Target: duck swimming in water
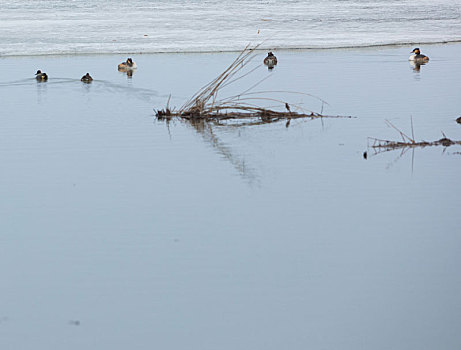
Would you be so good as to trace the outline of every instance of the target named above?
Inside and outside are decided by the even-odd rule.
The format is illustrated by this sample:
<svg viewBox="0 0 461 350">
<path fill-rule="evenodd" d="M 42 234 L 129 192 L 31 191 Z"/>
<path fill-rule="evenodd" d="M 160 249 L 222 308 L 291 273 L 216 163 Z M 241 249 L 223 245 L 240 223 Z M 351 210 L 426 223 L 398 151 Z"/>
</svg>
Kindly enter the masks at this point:
<svg viewBox="0 0 461 350">
<path fill-rule="evenodd" d="M 419 48 L 415 48 L 411 53 L 410 58 L 409 56 L 409 61 L 412 61 L 416 63 L 425 63 L 429 61 L 429 57 L 422 55 Z"/>
<path fill-rule="evenodd" d="M 136 69 L 137 67 L 136 63 L 131 59 L 133 58 L 128 58 L 126 62 L 123 62 L 118 65 L 118 70 L 121 71 L 131 70 L 132 69 Z"/>
<path fill-rule="evenodd" d="M 86 72 L 86 76 L 85 74 L 81 79 L 82 82 L 87 83 L 91 83 L 89 82 L 93 81 L 93 79 L 88 72 L 87 74 Z"/>
<path fill-rule="evenodd" d="M 275 55 L 271 52 L 268 52 L 268 54 L 266 58 L 264 60 L 264 64 L 268 66 L 269 69 L 273 68 L 276 64 L 277 66 L 277 59 Z"/>
<path fill-rule="evenodd" d="M 46 73 L 42 73 L 41 70 L 37 70 L 36 74 L 35 74 L 37 82 L 38 81 L 44 82 L 47 81 L 48 77 Z"/>
</svg>

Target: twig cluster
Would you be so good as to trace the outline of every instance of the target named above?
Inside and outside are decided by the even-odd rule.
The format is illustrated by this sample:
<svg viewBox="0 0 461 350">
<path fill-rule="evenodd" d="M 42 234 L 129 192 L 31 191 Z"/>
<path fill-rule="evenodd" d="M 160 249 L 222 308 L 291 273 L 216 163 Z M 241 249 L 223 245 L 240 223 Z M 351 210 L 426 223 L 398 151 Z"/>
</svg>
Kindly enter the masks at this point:
<svg viewBox="0 0 461 350">
<path fill-rule="evenodd" d="M 256 58 L 255 51 L 259 46 L 250 47 L 248 44 L 232 63 L 217 77 L 198 91 L 182 106 L 178 110 L 170 109 L 168 100 L 166 108 L 156 111 L 156 117 L 160 120 L 169 120 L 176 117 L 191 121 L 196 120 L 204 120 L 220 124 L 227 121 L 233 121 L 243 125 L 254 125 L 286 120 L 288 127 L 292 119 L 333 117 L 338 118 L 352 118 L 348 116 L 327 116 L 320 113 L 305 110 L 298 104 L 289 104 L 285 101 L 267 96 L 274 93 L 286 93 L 314 97 L 322 102 L 322 109 L 326 102 L 312 95 L 298 92 L 282 91 L 251 91 L 270 76 L 263 79 L 239 94 L 222 98 L 217 98 L 220 90 L 245 77 L 256 70 L 258 66 L 245 71 L 243 70 Z M 268 102 L 274 103 L 276 109 L 262 107 L 261 105 Z"/>
<path fill-rule="evenodd" d="M 454 145 L 461 145 L 461 141 L 457 141 L 447 138 L 445 134 L 442 131 L 443 138 L 431 142 L 427 141 L 415 141 L 412 118 L 411 120 L 411 125 L 412 137 L 410 137 L 393 125 L 390 121 L 386 120 L 386 123 L 391 127 L 395 129 L 400 135 L 402 139 L 401 141 L 397 141 L 387 140 L 370 137 L 368 139 L 368 146 L 375 150 L 377 154 L 378 153 L 399 149 L 405 150 L 412 148 L 422 148 L 430 146 L 441 146 L 448 147 Z"/>
</svg>

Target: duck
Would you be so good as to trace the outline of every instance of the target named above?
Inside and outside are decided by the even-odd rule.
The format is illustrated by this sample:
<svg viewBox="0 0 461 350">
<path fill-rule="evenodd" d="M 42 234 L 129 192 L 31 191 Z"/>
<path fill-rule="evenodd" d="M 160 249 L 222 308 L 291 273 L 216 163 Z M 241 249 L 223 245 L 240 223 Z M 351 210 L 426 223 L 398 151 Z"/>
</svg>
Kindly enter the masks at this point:
<svg viewBox="0 0 461 350">
<path fill-rule="evenodd" d="M 136 63 L 131 59 L 133 58 L 127 58 L 126 62 L 123 62 L 118 65 L 118 70 L 125 70 L 136 69 L 137 67 Z"/>
<path fill-rule="evenodd" d="M 86 72 L 86 76 L 85 74 L 81 79 L 82 82 L 89 83 L 93 81 L 93 79 L 88 72 L 87 74 Z"/>
<path fill-rule="evenodd" d="M 277 65 L 277 59 L 275 55 L 271 52 L 268 52 L 268 54 L 266 58 L 264 60 L 264 64 L 270 67 L 275 67 L 273 66 Z"/>
<path fill-rule="evenodd" d="M 48 77 L 46 73 L 42 73 L 41 70 L 37 70 L 36 74 L 35 74 L 37 82 L 38 81 L 47 81 Z"/>
<path fill-rule="evenodd" d="M 411 53 L 410 58 L 409 56 L 409 61 L 413 61 L 416 63 L 425 63 L 429 61 L 429 57 L 422 55 L 419 48 L 415 48 Z"/>
</svg>

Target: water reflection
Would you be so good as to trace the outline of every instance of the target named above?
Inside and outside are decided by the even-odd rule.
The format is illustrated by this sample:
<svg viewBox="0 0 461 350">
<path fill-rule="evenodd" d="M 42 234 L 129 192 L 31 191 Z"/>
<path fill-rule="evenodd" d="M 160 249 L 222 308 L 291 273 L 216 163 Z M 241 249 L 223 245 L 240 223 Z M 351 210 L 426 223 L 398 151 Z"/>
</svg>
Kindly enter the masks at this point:
<svg viewBox="0 0 461 350">
<path fill-rule="evenodd" d="M 420 72 L 421 68 L 421 66 L 423 66 L 427 63 L 425 62 L 418 63 L 413 61 L 408 61 L 410 62 L 410 66 L 411 66 L 414 72 Z"/>
<path fill-rule="evenodd" d="M 126 74 L 127 78 L 130 79 L 131 79 L 134 74 L 136 70 L 123 68 L 118 68 L 118 71 L 123 74 Z"/>
<path fill-rule="evenodd" d="M 42 104 L 45 101 L 48 83 L 38 81 L 36 82 L 37 88 L 37 102 L 38 104 Z"/>
<path fill-rule="evenodd" d="M 85 92 L 86 93 L 90 93 L 92 88 L 92 82 L 83 82 L 82 87 Z"/>
<path fill-rule="evenodd" d="M 234 167 L 242 178 L 248 181 L 252 185 L 259 184 L 260 180 L 253 167 L 250 166 L 245 158 L 238 154 L 222 141 L 220 139 L 214 129 L 215 125 L 202 119 L 198 119 L 196 120 L 187 120 L 186 123 L 193 128 L 196 132 L 202 136 L 203 140 L 214 148 L 216 152 L 220 155 Z M 221 126 L 218 128 L 224 128 L 227 126 Z"/>
</svg>

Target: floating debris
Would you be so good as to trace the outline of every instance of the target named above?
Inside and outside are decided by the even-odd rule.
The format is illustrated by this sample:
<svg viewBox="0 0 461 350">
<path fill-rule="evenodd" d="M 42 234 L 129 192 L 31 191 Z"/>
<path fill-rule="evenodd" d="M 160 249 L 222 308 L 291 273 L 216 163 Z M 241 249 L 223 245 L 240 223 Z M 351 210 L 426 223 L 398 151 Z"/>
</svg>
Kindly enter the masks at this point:
<svg viewBox="0 0 461 350">
<path fill-rule="evenodd" d="M 413 148 L 422 148 L 432 146 L 439 146 L 448 147 L 454 145 L 461 145 L 461 141 L 457 141 L 447 138 L 445 134 L 442 131 L 443 138 L 433 141 L 415 141 L 413 129 L 413 123 L 411 123 L 412 137 L 410 137 L 404 133 L 399 129 L 393 125 L 390 121 L 386 120 L 386 122 L 389 126 L 393 128 L 401 135 L 402 141 L 397 141 L 380 139 L 371 137 L 368 137 L 368 147 L 374 150 L 376 154 L 384 152 L 398 149 L 405 150 Z"/>
<path fill-rule="evenodd" d="M 274 93 L 282 93 L 309 96 L 321 101 L 323 110 L 323 106 L 328 103 L 317 97 L 305 93 L 285 91 L 265 91 L 253 92 L 252 90 L 267 78 L 258 82 L 238 95 L 218 99 L 218 94 L 221 89 L 247 76 L 259 67 L 252 68 L 248 71 L 242 71 L 256 56 L 255 51 L 258 46 L 252 47 L 247 46 L 223 73 L 206 85 L 193 95 L 191 99 L 178 109 L 171 109 L 169 105 L 169 98 L 165 109 L 156 110 L 156 119 L 169 121 L 173 118 L 188 120 L 202 120 L 212 122 L 218 125 L 227 125 L 231 122 L 238 126 L 257 125 L 285 120 L 288 128 L 292 119 L 308 118 L 312 119 L 319 118 L 353 118 L 349 116 L 329 116 L 302 108 L 299 104 L 288 103 L 279 99 L 267 96 Z M 266 108 L 260 105 L 269 102 L 274 103 L 277 107 Z"/>
</svg>

